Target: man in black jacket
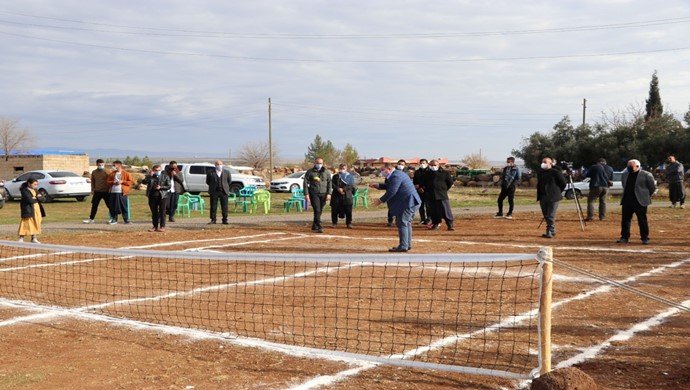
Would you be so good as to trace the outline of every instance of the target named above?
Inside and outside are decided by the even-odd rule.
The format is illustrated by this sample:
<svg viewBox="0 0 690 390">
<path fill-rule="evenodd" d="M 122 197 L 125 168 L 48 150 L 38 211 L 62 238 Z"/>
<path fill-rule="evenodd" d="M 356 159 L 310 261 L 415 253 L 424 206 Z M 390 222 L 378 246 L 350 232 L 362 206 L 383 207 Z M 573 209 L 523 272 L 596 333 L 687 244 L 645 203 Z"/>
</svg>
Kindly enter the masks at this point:
<svg viewBox="0 0 690 390">
<path fill-rule="evenodd" d="M 553 163 L 553 159 L 549 157 L 545 157 L 537 174 L 538 183 L 537 186 L 537 199 L 540 203 L 542 213 L 547 225 L 546 233 L 541 236 L 549 239 L 556 235 L 555 226 L 556 213 L 558 208 L 559 203 L 562 198 L 562 192 L 566 186 L 565 178 L 561 169 Z"/>
<path fill-rule="evenodd" d="M 454 218 L 452 212 L 448 195 L 448 191 L 453 185 L 453 179 L 448 171 L 441 169 L 437 160 L 431 160 L 429 164 L 430 171 L 427 176 L 427 185 L 424 187 L 428 190 L 427 195 L 432 206 L 431 211 L 432 225 L 428 228 L 431 230 L 438 230 L 442 220 L 445 220 L 448 230 L 454 230 Z"/>
<path fill-rule="evenodd" d="M 169 191 L 169 203 L 167 211 L 169 217 L 168 218 L 169 222 L 175 222 L 175 216 L 177 209 L 180 195 L 186 192 L 184 188 L 184 183 L 181 177 L 179 169 L 176 161 L 170 161 L 168 165 L 166 166 L 165 171 L 172 181 L 170 190 Z"/>
<path fill-rule="evenodd" d="M 313 216 L 312 231 L 319 233 L 323 233 L 323 229 L 321 223 L 321 215 L 326 203 L 330 201 L 332 191 L 331 174 L 324 166 L 322 158 L 316 158 L 314 162 L 314 166 L 305 173 L 303 186 L 305 194 L 309 196 L 309 200 L 313 210 Z"/>
<path fill-rule="evenodd" d="M 586 221 L 592 221 L 594 214 L 594 203 L 598 198 L 599 202 L 599 220 L 605 220 L 607 207 L 606 200 L 613 177 L 613 169 L 609 166 L 604 158 L 600 158 L 597 163 L 592 166 L 587 172 L 586 177 L 590 178 L 588 199 L 587 204 L 587 216 Z"/>
<path fill-rule="evenodd" d="M 505 217 L 507 219 L 512 219 L 512 215 L 514 208 L 514 196 L 516 191 L 516 187 L 520 180 L 520 172 L 518 168 L 515 164 L 515 158 L 511 156 L 507 158 L 506 162 L 507 166 L 503 168 L 501 175 L 501 191 L 497 200 L 498 208 L 498 212 L 495 216 L 495 218 L 503 218 L 503 202 L 507 196 L 508 199 L 509 209 Z"/>
<path fill-rule="evenodd" d="M 230 194 L 231 178 L 230 172 L 224 169 L 222 161 L 219 160 L 215 162 L 215 169 L 211 169 L 207 172 L 206 183 L 209 187 L 210 203 L 211 201 L 210 212 L 210 220 L 209 224 L 215 224 L 217 215 L 217 204 L 220 200 L 222 216 L 222 223 L 226 225 L 228 224 L 228 195 Z"/>
<path fill-rule="evenodd" d="M 428 167 L 428 161 L 425 159 L 420 159 L 420 165 L 416 169 L 413 176 L 413 183 L 422 201 L 419 211 L 421 220 L 420 223 L 426 225 L 430 224 L 431 220 L 430 219 L 429 211 L 427 205 L 428 199 L 427 201 L 426 190 L 424 187 L 426 181 L 426 177 L 430 170 Z"/>
<path fill-rule="evenodd" d="M 338 218 L 345 217 L 346 226 L 348 229 L 352 229 L 352 220 L 353 198 L 355 187 L 354 177 L 347 171 L 347 164 L 339 164 L 339 169 L 337 173 L 332 176 L 332 192 L 330 204 L 331 206 L 331 211 L 332 227 L 335 228 L 338 222 Z"/>
</svg>

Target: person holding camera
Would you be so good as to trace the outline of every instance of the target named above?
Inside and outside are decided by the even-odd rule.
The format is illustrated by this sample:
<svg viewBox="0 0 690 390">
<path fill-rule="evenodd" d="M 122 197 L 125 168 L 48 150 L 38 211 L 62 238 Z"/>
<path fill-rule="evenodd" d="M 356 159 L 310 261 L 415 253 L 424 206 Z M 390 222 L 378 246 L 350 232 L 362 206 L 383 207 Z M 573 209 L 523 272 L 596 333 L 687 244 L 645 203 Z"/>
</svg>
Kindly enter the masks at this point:
<svg viewBox="0 0 690 390">
<path fill-rule="evenodd" d="M 537 173 L 537 201 L 539 201 L 543 217 L 547 224 L 546 233 L 541 236 L 545 238 L 553 238 L 556 234 L 555 227 L 556 213 L 562 196 L 562 192 L 566 186 L 566 181 L 561 168 L 553 163 L 553 159 L 549 157 L 543 157 L 540 168 Z"/>
<path fill-rule="evenodd" d="M 600 158 L 597 163 L 592 166 L 587 172 L 586 177 L 590 178 L 589 187 L 589 192 L 587 200 L 587 216 L 585 221 L 592 221 L 594 214 L 594 203 L 598 198 L 599 204 L 599 220 L 601 221 L 605 220 L 607 208 L 606 199 L 609 192 L 609 188 L 613 183 L 613 169 L 609 166 L 604 158 Z"/>
<path fill-rule="evenodd" d="M 161 165 L 154 165 L 150 174 L 143 181 L 147 186 L 146 192 L 149 206 L 152 216 L 152 227 L 148 232 L 164 232 L 166 223 L 166 212 L 169 202 L 171 183 L 171 178 L 167 172 L 162 172 Z"/>
</svg>

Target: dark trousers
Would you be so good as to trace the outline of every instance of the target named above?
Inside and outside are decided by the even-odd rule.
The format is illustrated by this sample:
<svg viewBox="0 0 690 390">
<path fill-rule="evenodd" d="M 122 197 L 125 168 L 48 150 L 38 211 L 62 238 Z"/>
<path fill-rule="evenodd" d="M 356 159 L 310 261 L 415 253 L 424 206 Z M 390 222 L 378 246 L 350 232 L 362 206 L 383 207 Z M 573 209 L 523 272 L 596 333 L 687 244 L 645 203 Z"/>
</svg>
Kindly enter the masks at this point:
<svg viewBox="0 0 690 390">
<path fill-rule="evenodd" d="M 590 188 L 587 201 L 587 219 L 592 219 L 594 215 L 594 203 L 598 198 L 599 204 L 599 219 L 601 220 L 605 219 L 607 209 L 607 205 L 606 200 L 609 190 L 607 187 L 594 187 Z"/>
<path fill-rule="evenodd" d="M 93 193 L 92 201 L 92 205 L 90 214 L 89 219 L 94 220 L 97 213 L 99 205 L 102 199 L 109 211 L 111 207 L 110 202 L 110 197 L 108 192 L 103 192 L 99 191 Z"/>
<path fill-rule="evenodd" d="M 642 206 L 635 200 L 627 202 L 624 202 L 622 206 L 621 238 L 630 239 L 632 219 L 634 214 L 637 218 L 640 233 L 641 239 L 645 240 L 649 238 L 649 229 L 647 217 L 647 207 Z"/>
<path fill-rule="evenodd" d="M 166 211 L 168 207 L 169 202 L 169 198 L 162 198 L 159 191 L 156 191 L 157 194 L 149 195 L 148 202 L 149 206 L 152 216 L 152 224 L 154 228 L 165 228 L 166 222 Z"/>
<path fill-rule="evenodd" d="M 511 186 L 507 188 L 502 187 L 497 201 L 498 207 L 498 214 L 503 215 L 503 203 L 507 196 L 509 206 L 508 215 L 512 215 L 514 208 L 514 197 L 516 190 L 516 186 Z"/>
<path fill-rule="evenodd" d="M 392 224 L 395 217 L 389 210 L 387 214 L 387 222 L 388 224 Z"/>
<path fill-rule="evenodd" d="M 680 205 L 683 205 L 685 200 L 685 191 L 683 182 L 677 182 L 673 183 L 669 183 L 669 193 L 670 201 L 675 204 L 676 203 L 680 203 Z"/>
<path fill-rule="evenodd" d="M 113 220 L 118 221 L 118 215 L 122 214 L 125 222 L 129 221 L 129 216 L 127 213 L 127 196 L 121 193 L 110 193 L 110 205 L 111 203 L 110 212 L 111 216 Z"/>
<path fill-rule="evenodd" d="M 210 194 L 210 217 L 211 221 L 216 222 L 217 218 L 217 214 L 218 202 L 220 202 L 221 208 L 222 218 L 222 222 L 228 222 L 228 195 L 221 191 L 217 191 Z"/>
<path fill-rule="evenodd" d="M 337 207 L 332 207 L 331 214 L 331 218 L 333 225 L 337 224 L 339 216 L 341 216 L 344 214 L 346 224 L 348 225 L 352 223 L 352 215 L 353 205 L 340 205 Z"/>
<path fill-rule="evenodd" d="M 316 230 L 322 228 L 321 221 L 321 216 L 324 206 L 325 208 L 327 194 L 321 194 L 313 192 L 309 192 L 309 196 L 310 202 L 312 206 L 313 212 L 313 218 L 312 229 Z"/>
<path fill-rule="evenodd" d="M 179 195 L 176 191 L 175 193 L 169 193 L 167 198 L 169 203 L 168 204 L 167 213 L 171 218 L 174 217 L 177 209 L 179 199 Z"/>
<path fill-rule="evenodd" d="M 540 205 L 544 219 L 545 219 L 547 227 L 547 232 L 552 232 L 550 233 L 555 234 L 555 227 L 556 213 L 559 205 L 558 201 L 554 202 L 541 200 Z"/>
<path fill-rule="evenodd" d="M 453 222 L 454 218 L 452 212 L 450 202 L 447 198 L 442 200 L 432 200 L 431 216 L 432 222 L 435 225 L 440 224 L 443 219 L 448 226 L 453 226 Z"/>
<path fill-rule="evenodd" d="M 425 222 L 430 219 L 429 212 L 428 214 L 427 202 L 422 197 L 422 202 L 419 209 L 420 218 L 422 222 Z"/>
</svg>

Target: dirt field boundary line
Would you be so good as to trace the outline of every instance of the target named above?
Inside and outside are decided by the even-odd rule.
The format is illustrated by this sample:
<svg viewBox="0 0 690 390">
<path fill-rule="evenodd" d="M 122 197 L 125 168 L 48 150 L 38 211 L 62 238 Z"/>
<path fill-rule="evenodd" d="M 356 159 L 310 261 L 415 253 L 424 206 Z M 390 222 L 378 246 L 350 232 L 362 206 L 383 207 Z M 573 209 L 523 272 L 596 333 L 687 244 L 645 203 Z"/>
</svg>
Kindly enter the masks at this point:
<svg viewBox="0 0 690 390">
<path fill-rule="evenodd" d="M 117 249 L 146 249 L 169 246 L 182 245 L 192 243 L 208 242 L 221 241 L 226 241 L 244 239 L 250 239 L 254 238 L 270 236 L 279 235 L 284 235 L 288 233 L 275 232 L 267 233 L 241 236 L 207 239 L 176 241 L 168 242 L 152 244 L 137 246 L 133 246 L 121 247 Z"/>
<path fill-rule="evenodd" d="M 367 365 L 342 371 L 332 375 L 318 376 L 297 386 L 290 387 L 289 390 L 310 390 L 325 386 L 331 386 L 337 383 L 358 375 L 363 372 L 378 366 L 378 365 Z M 552 310 L 575 301 L 583 300 L 595 295 L 607 293 L 615 287 L 608 285 L 603 285 L 594 289 L 579 294 L 575 296 L 563 299 L 552 304 Z M 426 346 L 413 349 L 404 353 L 403 356 L 411 357 L 416 353 L 426 353 L 443 346 L 464 340 L 461 335 L 452 335 L 434 342 Z M 619 283 L 631 283 L 641 278 L 658 274 L 671 269 L 679 267 L 690 262 L 690 257 L 676 262 L 661 266 L 645 272 L 620 280 Z M 483 329 L 477 330 L 471 334 L 489 333 L 499 329 L 500 323 L 497 323 Z M 525 319 L 535 315 L 535 310 L 521 314 L 514 317 Z"/>
<path fill-rule="evenodd" d="M 214 245 L 196 248 L 188 249 L 183 250 L 186 252 L 199 251 L 203 251 L 211 249 L 218 249 L 237 246 L 241 246 L 250 244 L 269 243 L 280 241 L 292 240 L 302 238 L 308 237 L 308 235 L 298 234 L 299 235 L 287 237 L 262 240 L 248 241 L 244 242 L 225 244 Z"/>
</svg>

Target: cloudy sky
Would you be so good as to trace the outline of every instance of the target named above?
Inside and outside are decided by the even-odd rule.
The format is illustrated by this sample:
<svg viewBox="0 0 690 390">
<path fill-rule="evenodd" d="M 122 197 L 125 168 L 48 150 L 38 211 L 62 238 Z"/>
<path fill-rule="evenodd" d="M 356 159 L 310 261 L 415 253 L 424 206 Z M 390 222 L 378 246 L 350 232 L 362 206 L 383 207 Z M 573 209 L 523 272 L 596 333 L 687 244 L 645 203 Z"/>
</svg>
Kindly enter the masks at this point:
<svg viewBox="0 0 690 390">
<path fill-rule="evenodd" d="M 669 0 L 654 6 L 647 1 L 605 0 L 551 1 L 267 1 L 129 1 L 24 0 L 0 2 L 0 115 L 17 118 L 34 133 L 38 147 L 169 151 L 189 155 L 228 155 L 247 143 L 267 139 L 267 98 L 272 97 L 274 141 L 284 158 L 300 157 L 317 133 L 341 146 L 350 141 L 363 156 L 439 156 L 457 159 L 478 150 L 492 159 L 502 159 L 530 133 L 549 129 L 566 114 L 577 124 L 581 121 L 583 97 L 588 100 L 587 120 L 600 120 L 602 113 L 644 104 L 652 71 L 658 70 L 664 107 L 682 117 L 690 102 L 690 3 L 686 0 Z"/>
</svg>

